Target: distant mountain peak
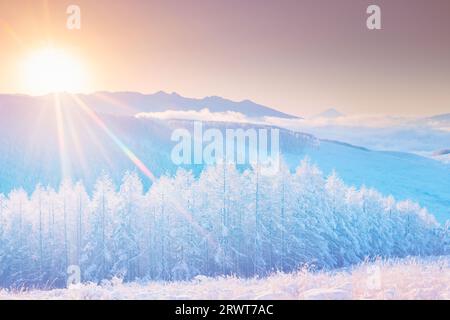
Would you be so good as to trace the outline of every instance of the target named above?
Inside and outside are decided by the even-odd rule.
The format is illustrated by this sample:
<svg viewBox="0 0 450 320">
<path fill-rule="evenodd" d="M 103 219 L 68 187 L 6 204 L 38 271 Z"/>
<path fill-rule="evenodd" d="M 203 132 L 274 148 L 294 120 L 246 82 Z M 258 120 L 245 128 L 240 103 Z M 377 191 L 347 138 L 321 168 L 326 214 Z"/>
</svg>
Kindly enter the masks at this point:
<svg viewBox="0 0 450 320">
<path fill-rule="evenodd" d="M 152 94 L 147 95 L 149 96 L 170 96 L 170 94 L 164 91 L 160 90 Z"/>
<path fill-rule="evenodd" d="M 313 117 L 316 118 L 336 118 L 344 116 L 344 114 L 333 108 L 330 108 L 320 113 Z"/>
</svg>

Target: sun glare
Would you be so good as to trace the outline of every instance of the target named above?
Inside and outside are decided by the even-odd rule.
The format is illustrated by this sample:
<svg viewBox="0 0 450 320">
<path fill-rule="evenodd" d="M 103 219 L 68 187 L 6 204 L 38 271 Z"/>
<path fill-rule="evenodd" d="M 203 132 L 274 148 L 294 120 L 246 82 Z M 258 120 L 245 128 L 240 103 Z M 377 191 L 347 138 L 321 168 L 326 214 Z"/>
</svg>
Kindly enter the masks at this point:
<svg viewBox="0 0 450 320">
<path fill-rule="evenodd" d="M 33 53 L 25 59 L 23 66 L 24 68 L 24 84 L 28 92 L 35 94 L 44 94 L 54 92 L 72 92 L 72 93 L 85 91 L 86 87 L 86 76 L 80 61 L 63 50 L 48 48 Z"/>
</svg>

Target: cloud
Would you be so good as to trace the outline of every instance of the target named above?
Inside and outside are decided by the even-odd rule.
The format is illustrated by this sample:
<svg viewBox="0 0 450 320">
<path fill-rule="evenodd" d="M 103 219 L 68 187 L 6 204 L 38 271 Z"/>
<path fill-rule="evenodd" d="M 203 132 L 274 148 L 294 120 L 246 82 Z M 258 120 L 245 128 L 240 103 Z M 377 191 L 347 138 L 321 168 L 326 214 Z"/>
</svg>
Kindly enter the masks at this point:
<svg viewBox="0 0 450 320">
<path fill-rule="evenodd" d="M 383 150 L 412 152 L 427 156 L 436 150 L 450 147 L 449 143 L 450 139 L 450 121 L 434 121 L 430 118 L 410 117 L 401 117 L 377 115 L 355 115 L 353 116 L 343 116 L 332 118 L 290 119 L 286 119 L 270 117 L 265 117 L 265 124 L 284 128 L 295 131 L 300 131 L 312 134 L 321 139 L 325 139 L 341 141 L 375 150 Z"/>
<path fill-rule="evenodd" d="M 450 132 L 450 124 L 447 122 L 440 122 L 429 119 L 417 117 L 399 117 L 387 115 L 374 115 L 370 114 L 354 115 L 344 115 L 332 118 L 325 117 L 303 118 L 295 118 L 263 117 L 262 120 L 248 117 L 242 113 L 233 111 L 217 112 L 210 111 L 207 107 L 200 110 L 168 110 L 161 112 L 149 112 L 139 113 L 135 115 L 138 118 L 149 118 L 165 120 L 190 120 L 218 122 L 252 123 L 262 125 L 271 125 L 293 130 L 319 129 L 332 128 L 364 128 L 368 129 L 417 128 L 436 130 Z"/>
<path fill-rule="evenodd" d="M 333 127 L 354 127 L 377 128 L 385 128 L 402 126 L 414 120 L 413 118 L 386 116 L 388 115 L 354 115 L 352 116 L 341 116 L 333 118 L 322 117 L 318 117 L 307 119 L 287 119 L 271 117 L 266 117 L 265 119 L 266 123 L 279 126 L 286 127 L 293 129 L 298 128 L 310 128 Z"/>
<path fill-rule="evenodd" d="M 403 117 L 384 115 L 359 115 L 341 116 L 333 118 L 322 117 L 318 117 L 306 119 L 289 119 L 273 117 L 264 117 L 264 124 L 277 126 L 293 130 L 327 130 L 340 128 L 343 130 L 361 129 L 372 130 L 426 130 L 446 133 L 450 133 L 450 121 L 446 120 L 440 121 L 436 121 L 430 118 L 412 117 Z"/>
<path fill-rule="evenodd" d="M 231 111 L 221 112 L 211 112 L 208 108 L 204 108 L 199 111 L 195 110 L 188 110 L 184 111 L 174 110 L 169 110 L 161 112 L 151 112 L 139 113 L 134 116 L 137 118 L 149 118 L 165 120 L 194 120 L 198 121 L 221 122 L 225 122 L 248 123 L 249 119 L 243 114 L 238 112 Z"/>
<path fill-rule="evenodd" d="M 230 111 L 222 112 L 213 112 L 205 108 L 201 110 L 188 110 L 184 111 L 170 110 L 159 112 L 138 113 L 136 118 L 150 118 L 166 120 L 191 120 L 213 122 L 228 122 L 275 126 L 294 131 L 312 134 L 318 138 L 341 141 L 375 150 L 384 150 L 412 152 L 424 155 L 428 155 L 433 152 L 445 148 L 449 148 L 448 141 L 450 141 L 449 121 L 434 121 L 430 118 L 410 117 L 400 117 L 385 115 L 345 115 L 333 118 L 321 117 L 306 119 L 290 119 L 274 117 L 265 117 L 261 119 L 250 118 L 239 112 Z"/>
</svg>

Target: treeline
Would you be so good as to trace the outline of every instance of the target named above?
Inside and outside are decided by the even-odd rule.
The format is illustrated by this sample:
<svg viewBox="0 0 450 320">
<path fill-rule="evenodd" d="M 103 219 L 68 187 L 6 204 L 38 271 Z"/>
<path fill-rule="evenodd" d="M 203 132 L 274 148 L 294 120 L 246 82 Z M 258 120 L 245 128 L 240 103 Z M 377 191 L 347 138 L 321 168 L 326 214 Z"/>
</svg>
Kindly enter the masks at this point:
<svg viewBox="0 0 450 320">
<path fill-rule="evenodd" d="M 274 271 L 291 271 L 305 264 L 319 268 L 342 267 L 376 257 L 403 257 L 411 255 L 440 255 L 449 253 L 449 227 L 438 225 L 425 209 L 410 201 L 399 202 L 391 197 L 384 197 L 373 189 L 347 187 L 335 174 L 325 177 L 315 166 L 304 160 L 294 173 L 284 165 L 276 176 L 265 176 L 257 167 L 241 172 L 232 166 L 220 165 L 206 168 L 197 179 L 191 172 L 179 170 L 174 177 L 162 176 L 146 193 L 136 173 L 126 173 L 118 189 L 105 174 L 97 182 L 91 196 L 81 183 L 64 182 L 58 190 L 38 186 L 30 196 L 22 190 L 14 190 L 6 196 L 0 194 L 0 287 L 63 287 L 66 283 L 68 265 L 78 265 L 81 271 L 81 280 L 97 282 L 116 276 L 128 281 L 140 279 L 169 280 L 191 279 L 196 276 L 236 275 L 242 277 L 261 276 Z"/>
</svg>

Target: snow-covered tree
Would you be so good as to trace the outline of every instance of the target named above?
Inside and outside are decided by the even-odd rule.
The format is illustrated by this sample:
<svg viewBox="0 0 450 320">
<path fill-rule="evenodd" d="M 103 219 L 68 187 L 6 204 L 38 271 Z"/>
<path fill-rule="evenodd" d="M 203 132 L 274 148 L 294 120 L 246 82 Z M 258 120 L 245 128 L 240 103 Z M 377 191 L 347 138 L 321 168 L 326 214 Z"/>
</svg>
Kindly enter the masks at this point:
<svg viewBox="0 0 450 320">
<path fill-rule="evenodd" d="M 65 286 L 68 265 L 75 264 L 80 266 L 83 281 L 97 282 L 114 277 L 122 277 L 126 282 L 138 279 L 175 280 L 190 279 L 198 275 L 214 276 L 235 274 L 241 277 L 264 275 L 276 271 L 291 271 L 306 265 L 327 269 L 342 267 L 379 257 L 394 257 L 440 255 L 450 254 L 449 222 L 444 226 L 439 225 L 427 211 L 412 201 L 397 201 L 391 196 L 385 197 L 374 189 L 347 187 L 335 172 L 326 177 L 307 159 L 293 172 L 282 162 L 277 175 L 265 175 L 257 165 L 242 169 L 229 164 L 220 163 L 206 168 L 196 177 L 192 172 L 180 169 L 173 177 L 163 176 L 152 184 L 146 192 L 136 173 L 127 173 L 117 188 L 106 174 L 99 178 L 92 192 L 88 193 L 82 183 L 63 182 L 58 191 L 38 186 L 30 196 L 22 190 L 15 190 L 6 196 L 0 194 L 0 287 L 38 286 L 49 287 Z"/>
</svg>

